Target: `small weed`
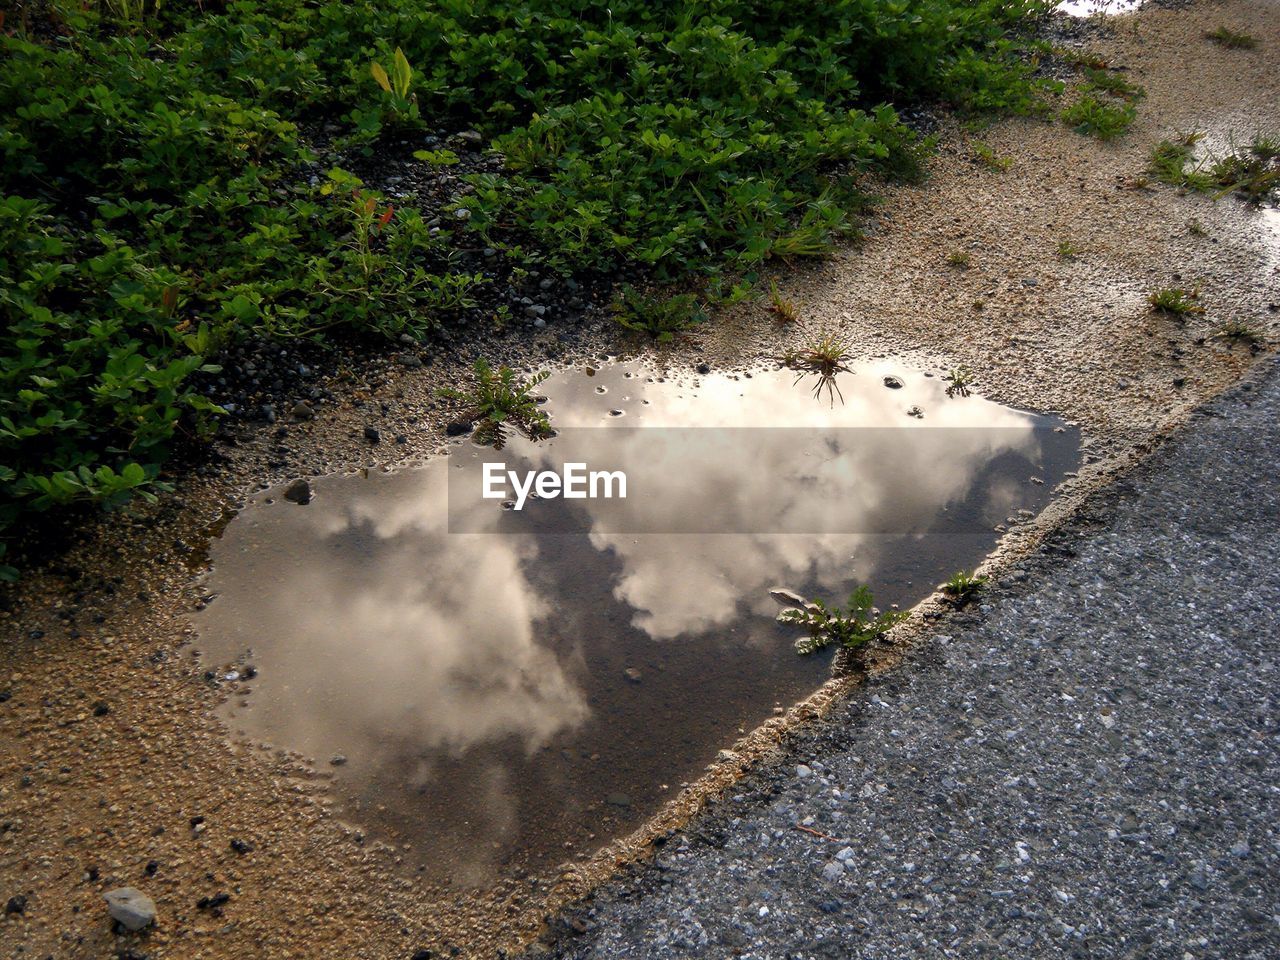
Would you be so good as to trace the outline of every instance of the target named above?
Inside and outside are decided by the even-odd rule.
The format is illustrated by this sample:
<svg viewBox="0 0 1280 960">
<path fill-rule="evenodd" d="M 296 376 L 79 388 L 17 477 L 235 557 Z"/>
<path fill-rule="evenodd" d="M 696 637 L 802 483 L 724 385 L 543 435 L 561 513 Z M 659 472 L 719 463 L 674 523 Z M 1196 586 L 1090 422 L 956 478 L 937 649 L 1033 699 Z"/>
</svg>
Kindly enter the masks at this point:
<svg viewBox="0 0 1280 960">
<path fill-rule="evenodd" d="M 996 172 L 1007 172 L 1013 164 L 1013 158 L 998 155 L 990 146 L 981 141 L 972 141 L 971 146 L 974 155 L 981 164 Z"/>
<path fill-rule="evenodd" d="M 1180 288 L 1162 288 L 1149 295 L 1148 302 L 1155 311 L 1180 317 L 1204 313 L 1204 308 L 1198 303 L 1199 291 Z"/>
<path fill-rule="evenodd" d="M 843 396 L 836 381 L 838 374 L 852 372 L 847 363 L 851 355 L 851 344 L 847 338 L 824 329 L 813 335 L 798 349 L 788 352 L 783 359 L 784 365 L 797 372 L 796 384 L 809 375 L 817 376 L 817 381 L 813 390 L 815 398 L 819 398 L 825 388 L 832 406 L 838 394 L 843 404 Z"/>
<path fill-rule="evenodd" d="M 687 293 L 663 298 L 645 294 L 630 286 L 623 288 L 613 306 L 616 321 L 626 329 L 648 335 L 660 343 L 667 343 L 673 340 L 677 335 L 688 331 L 706 319 L 706 314 L 696 295 Z"/>
<path fill-rule="evenodd" d="M 1102 91 L 1118 98 L 1131 102 L 1135 102 L 1142 99 L 1146 96 L 1145 90 L 1139 85 L 1132 83 L 1117 72 L 1089 67 L 1085 67 L 1083 72 L 1086 78 L 1085 89 Z"/>
<path fill-rule="evenodd" d="M 1110 141 L 1124 134 L 1136 119 L 1136 108 L 1130 103 L 1110 103 L 1096 96 L 1091 92 L 1086 92 L 1078 100 L 1062 111 L 1060 120 L 1078 133 L 1093 136 L 1102 141 Z"/>
<path fill-rule="evenodd" d="M 1248 34 L 1234 31 L 1224 26 L 1220 26 L 1205 34 L 1206 39 L 1228 49 L 1253 49 L 1257 47 L 1257 39 Z"/>
<path fill-rule="evenodd" d="M 1241 320 L 1230 320 L 1221 325 L 1208 339 L 1212 339 L 1225 341 L 1232 345 L 1243 344 L 1255 349 L 1261 347 L 1264 341 L 1264 336 L 1259 329 Z"/>
<path fill-rule="evenodd" d="M 1073 260 L 1080 256 L 1084 251 L 1082 247 L 1064 239 L 1057 244 L 1056 252 L 1058 257 L 1065 260 Z"/>
<path fill-rule="evenodd" d="M 503 426 L 510 424 L 532 439 L 542 439 L 551 433 L 551 423 L 531 391 L 550 375 L 546 370 L 526 379 L 504 364 L 494 371 L 485 359 L 481 358 L 474 363 L 474 384 L 467 390 L 441 388 L 437 395 L 454 403 L 471 420 L 477 423 L 476 436 L 484 442 L 501 446 Z"/>
<path fill-rule="evenodd" d="M 1200 237 L 1204 237 L 1208 235 L 1206 228 L 1201 223 L 1198 219 L 1193 218 L 1186 222 L 1188 231 L 1192 236 Z"/>
<path fill-rule="evenodd" d="M 882 636 L 890 629 L 909 615 L 904 611 L 892 611 L 882 612 L 875 608 L 872 593 L 866 586 L 858 586 L 849 597 L 846 607 L 829 607 L 820 600 L 811 601 L 804 609 L 791 609 L 780 614 L 779 621 L 807 627 L 810 635 L 796 641 L 795 648 L 799 654 L 810 654 L 836 643 L 845 649 L 856 650 Z"/>
<path fill-rule="evenodd" d="M 770 294 L 770 305 L 768 309 L 772 312 L 779 323 L 794 324 L 800 322 L 800 313 L 794 302 L 781 296 L 775 281 L 771 281 Z"/>
<path fill-rule="evenodd" d="M 416 94 L 411 93 L 413 72 L 403 51 L 397 46 L 392 59 L 392 69 L 390 73 L 378 62 L 372 62 L 370 66 L 371 75 L 379 87 L 384 91 L 388 105 L 394 118 L 403 123 L 411 123 L 419 120 L 419 109 Z"/>
<path fill-rule="evenodd" d="M 969 269 L 972 264 L 972 257 L 967 251 L 955 251 L 947 256 L 947 264 L 953 268 L 963 270 Z"/>
<path fill-rule="evenodd" d="M 1195 161 L 1193 145 L 1202 137 L 1198 134 L 1186 134 L 1172 140 L 1162 140 L 1152 150 L 1150 168 L 1157 178 L 1166 183 L 1183 188 L 1218 195 L 1235 192 L 1248 202 L 1259 204 L 1275 199 L 1280 191 L 1280 136 L 1259 133 L 1244 147 L 1233 146 L 1224 154 Z"/>
<path fill-rule="evenodd" d="M 945 596 L 957 606 L 964 606 L 978 595 L 989 579 L 985 576 L 977 576 L 964 571 L 959 571 L 939 586 Z"/>
<path fill-rule="evenodd" d="M 970 388 L 973 382 L 973 374 L 969 367 L 962 365 L 951 370 L 946 379 L 950 381 L 949 385 L 946 389 L 947 397 L 966 397 L 970 395 Z"/>
<path fill-rule="evenodd" d="M 1052 50 L 1070 65 L 1077 67 L 1098 70 L 1105 70 L 1109 68 L 1108 61 L 1095 52 L 1085 49 L 1057 47 Z"/>
</svg>

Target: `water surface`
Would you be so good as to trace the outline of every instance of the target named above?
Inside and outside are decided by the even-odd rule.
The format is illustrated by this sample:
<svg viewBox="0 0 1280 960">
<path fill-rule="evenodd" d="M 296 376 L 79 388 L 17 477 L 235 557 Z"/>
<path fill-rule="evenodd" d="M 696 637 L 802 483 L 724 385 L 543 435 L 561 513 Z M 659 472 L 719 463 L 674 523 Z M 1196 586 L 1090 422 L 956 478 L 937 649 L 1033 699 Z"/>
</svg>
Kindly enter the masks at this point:
<svg viewBox="0 0 1280 960">
<path fill-rule="evenodd" d="M 952 572 L 973 568 L 998 540 L 997 526 L 1041 508 L 1076 457 L 1076 435 L 1055 422 L 974 397 L 947 397 L 941 378 L 886 363 L 839 378 L 844 403 L 817 399 L 787 371 L 668 380 L 623 364 L 561 373 L 540 386 L 559 436 L 537 445 L 514 437 L 503 454 L 548 462 L 569 456 L 625 467 L 633 484 L 622 521 L 599 501 L 556 502 L 574 533 L 537 524 L 546 500 L 517 515 L 494 500 L 450 496 L 449 474 L 466 461 L 493 454 L 460 440 L 453 456 L 396 472 L 320 478 L 308 506 L 285 501 L 277 489 L 255 496 L 213 545 L 210 588 L 218 597 L 198 618 L 201 654 L 238 688 L 225 708 L 233 729 L 333 765 L 343 815 L 373 834 L 411 845 L 406 859 L 432 878 L 468 885 L 557 864 L 638 826 L 740 734 L 816 688 L 829 674 L 829 656 L 801 658 L 791 650 L 797 629 L 777 624 L 773 586 L 840 601 L 856 581 L 870 584 L 881 605 L 914 603 Z M 694 427 L 706 443 L 663 444 L 665 435 L 687 438 Z"/>
</svg>

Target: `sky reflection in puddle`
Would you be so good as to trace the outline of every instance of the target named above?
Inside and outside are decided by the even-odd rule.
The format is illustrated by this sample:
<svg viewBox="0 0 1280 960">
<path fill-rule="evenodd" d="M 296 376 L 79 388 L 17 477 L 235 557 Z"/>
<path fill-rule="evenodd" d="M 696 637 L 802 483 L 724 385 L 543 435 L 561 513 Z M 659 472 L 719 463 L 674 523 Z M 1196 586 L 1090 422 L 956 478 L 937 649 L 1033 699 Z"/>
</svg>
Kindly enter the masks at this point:
<svg viewBox="0 0 1280 960">
<path fill-rule="evenodd" d="M 812 690 L 828 675 L 827 657 L 800 658 L 790 648 L 797 631 L 777 624 L 769 589 L 783 584 L 809 595 L 842 601 L 855 581 L 870 583 L 880 604 L 913 604 L 953 571 L 975 567 L 999 537 L 992 527 L 1020 510 L 1038 511 L 1078 454 L 1075 432 L 974 396 L 947 398 L 943 381 L 887 364 L 840 380 L 846 403 L 828 407 L 784 371 L 664 383 L 642 369 L 616 365 L 561 373 L 541 386 L 560 436 L 537 447 L 515 440 L 506 452 L 536 457 L 576 456 L 623 465 L 642 495 L 626 501 L 626 523 L 592 519 L 602 501 L 576 501 L 580 535 L 518 533 L 523 519 L 492 501 L 449 502 L 450 462 L 481 451 L 462 443 L 451 458 L 392 473 L 322 478 L 312 504 L 298 507 L 271 491 L 254 498 L 213 545 L 209 588 L 219 597 L 197 619 L 202 655 L 219 669 L 252 663 L 258 674 L 227 703 L 231 726 L 249 736 L 314 757 L 322 766 L 338 754 L 337 791 L 346 818 L 413 848 L 406 857 L 433 878 L 470 886 L 586 853 L 643 821 L 745 730 Z M 853 427 L 897 428 L 942 444 L 895 443 L 902 456 L 844 452 L 822 436 Z M 652 444 L 627 441 L 639 428 L 714 428 L 702 456 L 683 445 L 675 462 L 655 458 Z M 919 529 L 869 533 L 858 517 L 888 503 Z M 753 446 L 737 455 L 716 455 L 714 440 L 747 425 L 752 429 Z M 696 526 L 698 517 L 716 517 L 735 533 L 642 533 Z M 839 518 L 828 533 L 777 533 L 791 516 L 820 531 L 824 514 Z M 925 532 L 941 517 L 962 522 L 946 534 Z M 471 529 L 509 530 L 508 534 L 449 532 L 451 523 Z M 897 390 L 884 386 L 890 373 L 904 382 Z"/>
</svg>

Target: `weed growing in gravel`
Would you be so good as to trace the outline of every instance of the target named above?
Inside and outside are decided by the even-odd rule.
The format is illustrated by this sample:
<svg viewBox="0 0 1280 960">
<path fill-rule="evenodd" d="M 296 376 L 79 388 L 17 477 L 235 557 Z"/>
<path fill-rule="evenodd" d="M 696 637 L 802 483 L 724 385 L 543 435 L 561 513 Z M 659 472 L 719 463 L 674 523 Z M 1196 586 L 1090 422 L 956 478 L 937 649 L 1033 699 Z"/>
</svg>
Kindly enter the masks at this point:
<svg viewBox="0 0 1280 960">
<path fill-rule="evenodd" d="M 996 172 L 1006 172 L 1013 166 L 1013 158 L 998 155 L 990 146 L 981 141 L 972 141 L 971 146 L 974 155 L 982 165 Z"/>
<path fill-rule="evenodd" d="M 946 378 L 949 382 L 946 392 L 948 397 L 968 397 L 970 393 L 970 388 L 973 382 L 973 374 L 969 367 L 961 365 L 950 371 Z"/>
<path fill-rule="evenodd" d="M 1187 227 L 1188 231 L 1192 236 L 1199 237 L 1205 237 L 1209 234 L 1206 229 L 1198 219 L 1193 218 L 1187 221 Z"/>
<path fill-rule="evenodd" d="M 1234 31 L 1224 26 L 1220 26 L 1204 35 L 1207 39 L 1227 49 L 1253 49 L 1257 47 L 1257 39 L 1248 34 Z"/>
<path fill-rule="evenodd" d="M 646 334 L 659 343 L 670 343 L 677 335 L 688 331 L 706 319 L 706 312 L 696 295 L 688 293 L 665 297 L 649 295 L 628 286 L 622 289 L 613 305 L 615 320 L 627 330 Z"/>
<path fill-rule="evenodd" d="M 1091 92 L 1086 92 L 1060 114 L 1062 122 L 1080 134 L 1091 135 L 1102 141 L 1110 141 L 1124 134 L 1136 118 L 1136 109 L 1130 102 L 1109 102 L 1100 98 Z"/>
<path fill-rule="evenodd" d="M 451 401 L 470 420 L 477 424 L 477 438 L 501 446 L 503 426 L 510 424 L 532 439 L 547 437 L 551 431 L 550 421 L 532 390 L 550 375 L 547 370 L 525 378 L 504 364 L 495 371 L 484 358 L 476 359 L 473 369 L 474 384 L 466 390 L 443 388 L 438 391 L 439 397 Z"/>
<path fill-rule="evenodd" d="M 1180 288 L 1163 288 L 1150 294 L 1148 300 L 1152 308 L 1159 312 L 1179 317 L 1204 313 L 1204 307 L 1198 303 L 1199 291 Z"/>
<path fill-rule="evenodd" d="M 1202 134 L 1192 133 L 1161 141 L 1152 148 L 1150 167 L 1155 176 L 1163 182 L 1186 189 L 1220 196 L 1234 192 L 1247 202 L 1259 204 L 1273 200 L 1280 196 L 1280 143 L 1280 137 L 1270 134 L 1258 133 L 1244 146 L 1231 145 L 1225 153 L 1196 160 L 1194 146 L 1202 138 Z"/>
<path fill-rule="evenodd" d="M 794 302 L 781 296 L 775 281 L 771 281 L 769 310 L 774 314 L 775 318 L 779 323 L 794 324 L 800 322 L 800 313 Z"/>
<path fill-rule="evenodd" d="M 832 407 L 837 394 L 844 401 L 836 379 L 840 373 L 852 373 L 848 363 L 852 353 L 852 345 L 848 338 L 824 328 L 809 336 L 802 346 L 787 353 L 783 359 L 784 364 L 798 373 L 794 382 L 798 385 L 806 376 L 815 375 L 814 397 L 819 399 L 825 389 Z"/>
<path fill-rule="evenodd" d="M 971 254 L 965 251 L 954 251 L 947 256 L 947 264 L 954 269 L 967 270 L 972 264 L 972 259 Z"/>
<path fill-rule="evenodd" d="M 1142 99 L 1146 96 L 1145 90 L 1140 86 L 1124 78 L 1120 73 L 1107 70 L 1085 67 L 1083 71 L 1086 81 L 1083 87 L 1087 90 L 1095 90 L 1107 93 L 1115 97 L 1131 102 L 1135 102 Z"/>
<path fill-rule="evenodd" d="M 1084 252 L 1083 247 L 1065 239 L 1058 242 L 1056 249 L 1057 256 L 1062 259 L 1067 260 L 1072 260 L 1077 258 Z"/>
<path fill-rule="evenodd" d="M 1255 349 L 1260 348 L 1264 342 L 1264 335 L 1258 328 L 1240 320 L 1234 319 L 1225 322 L 1215 330 L 1209 339 L 1222 340 L 1232 345 L 1243 344 Z"/>
<path fill-rule="evenodd" d="M 985 576 L 977 576 L 965 571 L 959 571 L 939 586 L 945 596 L 957 606 L 964 606 L 975 598 L 981 591 L 989 579 Z"/>
<path fill-rule="evenodd" d="M 872 592 L 865 586 L 858 586 L 851 594 L 845 607 L 829 607 L 820 600 L 812 600 L 806 607 L 783 611 L 779 616 L 779 621 L 806 627 L 810 635 L 795 642 L 796 653 L 809 654 L 834 644 L 850 650 L 856 650 L 877 639 L 909 615 L 904 611 L 892 611 L 881 612 L 875 607 Z"/>
</svg>

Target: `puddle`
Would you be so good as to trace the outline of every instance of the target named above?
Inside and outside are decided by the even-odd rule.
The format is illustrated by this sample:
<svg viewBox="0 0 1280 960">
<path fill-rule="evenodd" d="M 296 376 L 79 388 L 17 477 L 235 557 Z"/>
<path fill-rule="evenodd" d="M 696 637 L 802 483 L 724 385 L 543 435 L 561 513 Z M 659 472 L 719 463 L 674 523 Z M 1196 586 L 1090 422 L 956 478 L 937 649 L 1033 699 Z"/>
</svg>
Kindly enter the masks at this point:
<svg viewBox="0 0 1280 960">
<path fill-rule="evenodd" d="M 954 571 L 974 567 L 998 540 L 995 524 L 1042 507 L 1079 452 L 1073 429 L 972 396 L 949 398 L 942 379 L 886 363 L 839 377 L 844 403 L 829 405 L 786 371 L 669 381 L 623 364 L 561 373 L 541 385 L 558 436 L 539 445 L 513 438 L 504 456 L 544 460 L 565 454 L 624 468 L 633 487 L 625 501 L 556 501 L 576 532 L 549 531 L 536 520 L 553 501 L 540 499 L 519 514 L 491 499 L 460 497 L 449 479 L 461 465 L 493 454 L 460 440 L 451 456 L 401 471 L 321 478 L 309 505 L 288 503 L 277 489 L 255 496 L 213 544 L 209 588 L 218 598 L 196 617 L 202 655 L 233 690 L 225 710 L 233 730 L 306 755 L 333 772 L 342 815 L 373 835 L 407 845 L 406 862 L 433 879 L 468 887 L 583 856 L 639 825 L 744 732 L 815 689 L 829 674 L 829 655 L 802 658 L 791 649 L 798 630 L 777 623 L 773 586 L 842 601 L 856 581 L 868 583 L 881 606 L 914 604 Z M 707 440 L 664 460 L 651 438 L 694 433 Z M 621 503 L 627 512 L 608 524 L 603 505 Z"/>
</svg>

